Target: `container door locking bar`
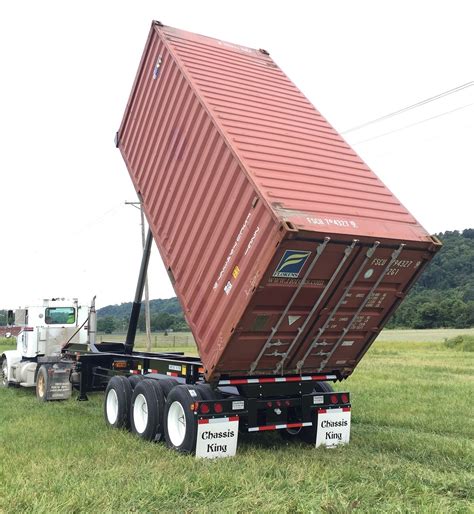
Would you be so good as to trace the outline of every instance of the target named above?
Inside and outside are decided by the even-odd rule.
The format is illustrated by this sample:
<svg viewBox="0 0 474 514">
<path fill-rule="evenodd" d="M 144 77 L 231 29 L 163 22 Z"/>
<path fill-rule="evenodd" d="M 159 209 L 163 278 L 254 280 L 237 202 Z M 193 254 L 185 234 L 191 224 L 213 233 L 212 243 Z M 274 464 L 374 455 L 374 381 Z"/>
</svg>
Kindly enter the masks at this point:
<svg viewBox="0 0 474 514">
<path fill-rule="evenodd" d="M 272 330 L 256 359 L 251 365 L 250 370 L 250 374 L 253 374 L 258 365 L 261 358 L 266 350 L 271 346 L 275 346 L 286 345 L 280 341 L 274 343 L 271 342 L 290 309 L 294 301 L 303 287 L 322 253 L 330 240 L 330 237 L 325 237 L 323 243 L 319 244 L 316 250 L 316 254 L 298 286 L 295 290 L 283 312 Z M 286 356 L 288 352 L 280 353 L 275 351 L 274 353 L 268 355 L 277 356 Z"/>
<path fill-rule="evenodd" d="M 299 340 L 307 325 L 308 324 L 327 293 L 335 279 L 338 275 L 341 269 L 357 244 L 359 240 L 354 239 L 351 245 L 347 246 L 344 252 L 343 258 L 342 258 L 318 299 L 311 309 L 302 325 L 298 328 L 298 332 L 284 356 L 278 364 L 274 371 L 276 374 L 281 369 L 283 374 L 283 367 L 284 363 L 291 351 Z"/>
<path fill-rule="evenodd" d="M 333 347 L 331 351 L 327 354 L 326 358 L 322 361 L 319 368 L 319 372 L 324 368 L 329 361 L 332 356 L 343 340 L 353 324 L 369 300 L 372 295 L 378 287 L 388 271 L 392 265 L 399 256 L 405 245 L 406 244 L 401 244 L 399 248 L 392 253 L 391 258 L 389 262 L 375 283 L 367 294 L 365 298 L 351 319 L 347 326 L 343 330 L 341 335 Z"/>
<path fill-rule="evenodd" d="M 355 274 L 347 288 L 328 317 L 325 323 L 319 328 L 318 333 L 308 348 L 302 359 L 297 363 L 296 368 L 297 373 L 301 373 L 304 363 L 311 352 L 318 344 L 318 342 L 322 335 L 340 307 L 360 275 L 368 260 L 372 257 L 380 242 L 376 241 L 373 246 L 368 249 L 364 260 Z M 320 352 L 321 356 L 328 355 L 324 352 Z"/>
</svg>

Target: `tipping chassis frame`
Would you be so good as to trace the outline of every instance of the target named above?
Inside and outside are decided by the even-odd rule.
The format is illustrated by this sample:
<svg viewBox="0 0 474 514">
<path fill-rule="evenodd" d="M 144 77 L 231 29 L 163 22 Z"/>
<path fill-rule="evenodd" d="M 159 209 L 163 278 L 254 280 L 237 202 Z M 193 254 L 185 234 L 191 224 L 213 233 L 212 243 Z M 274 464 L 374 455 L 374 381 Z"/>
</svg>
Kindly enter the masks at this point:
<svg viewBox="0 0 474 514">
<path fill-rule="evenodd" d="M 141 374 L 153 379 L 172 378 L 183 384 L 211 387 L 214 392 L 212 399 L 197 400 L 194 404 L 194 413 L 200 424 L 226 418 L 239 421 L 239 430 L 246 432 L 253 432 L 285 429 L 289 431 L 296 431 L 316 424 L 318 412 L 343 409 L 351 411 L 349 392 L 329 391 L 318 385 L 322 382 L 334 382 L 343 380 L 339 373 L 277 376 L 254 376 L 223 378 L 213 383 L 206 382 L 203 375 L 203 365 L 197 357 L 186 356 L 182 353 L 158 353 L 134 352 L 128 354 L 115 343 L 113 352 L 101 351 L 95 353 L 78 351 L 65 353 L 62 358 L 74 360 L 73 372 L 76 377 L 73 384 L 79 391 L 78 401 L 88 400 L 87 392 L 104 390 L 112 377 L 118 375 L 128 376 L 136 374 Z"/>
<path fill-rule="evenodd" d="M 182 352 L 149 353 L 133 351 L 138 318 L 150 253 L 152 237 L 149 229 L 143 254 L 136 292 L 125 343 L 103 343 L 90 345 L 87 352 L 80 346 L 70 345 L 63 351 L 62 359 L 74 362 L 71 372 L 71 381 L 79 391 L 78 400 L 87 400 L 87 392 L 104 390 L 112 377 L 117 375 L 128 376 L 136 374 L 148 375 L 151 379 L 174 378 L 177 382 L 194 386 L 200 393 L 192 403 L 193 414 L 197 419 L 197 426 L 224 422 L 237 423 L 241 431 L 250 432 L 285 429 L 291 433 L 310 429 L 310 436 L 318 444 L 317 433 L 332 437 L 335 433 L 323 431 L 323 423 L 332 423 L 327 414 L 351 410 L 349 392 L 335 392 L 320 383 L 341 380 L 345 378 L 337 371 L 332 374 L 304 375 L 286 375 L 277 367 L 274 376 L 254 376 L 255 367 L 249 371 L 251 376 L 237 377 L 223 377 L 212 383 L 207 383 L 204 376 L 204 368 L 198 357 L 185 356 Z M 311 265 L 311 270 L 330 239 L 326 238 L 317 250 L 317 256 Z M 286 309 L 286 313 L 299 291 L 297 289 Z M 269 344 L 278 328 L 278 324 L 269 338 Z M 348 440 L 347 430 L 343 437 Z M 324 421 L 319 422 L 319 415 Z"/>
</svg>

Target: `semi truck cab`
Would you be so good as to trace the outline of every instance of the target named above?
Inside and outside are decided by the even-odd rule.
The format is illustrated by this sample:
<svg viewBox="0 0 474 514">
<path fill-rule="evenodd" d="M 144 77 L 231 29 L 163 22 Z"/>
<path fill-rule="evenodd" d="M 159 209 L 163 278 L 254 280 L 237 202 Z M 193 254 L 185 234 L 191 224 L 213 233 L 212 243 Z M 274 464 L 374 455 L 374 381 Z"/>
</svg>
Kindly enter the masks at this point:
<svg viewBox="0 0 474 514">
<path fill-rule="evenodd" d="M 9 317 L 14 319 L 14 324 L 22 328 L 17 337 L 17 350 L 4 351 L 1 356 L 0 385 L 4 386 L 15 385 L 25 387 L 36 387 L 37 378 L 41 366 L 48 370 L 48 360 L 59 359 L 63 347 L 69 342 L 86 344 L 88 339 L 88 329 L 87 322 L 89 311 L 87 306 L 79 305 L 78 298 L 51 298 L 44 299 L 40 305 L 34 305 L 17 309 Z"/>
</svg>

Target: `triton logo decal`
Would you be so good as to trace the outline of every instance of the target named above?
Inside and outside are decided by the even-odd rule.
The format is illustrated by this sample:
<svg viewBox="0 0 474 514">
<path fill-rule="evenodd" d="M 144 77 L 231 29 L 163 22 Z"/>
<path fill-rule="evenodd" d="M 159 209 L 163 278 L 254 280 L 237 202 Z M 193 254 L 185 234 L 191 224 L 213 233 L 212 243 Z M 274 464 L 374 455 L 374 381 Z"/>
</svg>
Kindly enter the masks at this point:
<svg viewBox="0 0 474 514">
<path fill-rule="evenodd" d="M 311 252 L 309 251 L 290 250 L 286 250 L 280 262 L 277 267 L 272 276 L 274 277 L 289 278 L 298 278 L 301 271 Z"/>
</svg>

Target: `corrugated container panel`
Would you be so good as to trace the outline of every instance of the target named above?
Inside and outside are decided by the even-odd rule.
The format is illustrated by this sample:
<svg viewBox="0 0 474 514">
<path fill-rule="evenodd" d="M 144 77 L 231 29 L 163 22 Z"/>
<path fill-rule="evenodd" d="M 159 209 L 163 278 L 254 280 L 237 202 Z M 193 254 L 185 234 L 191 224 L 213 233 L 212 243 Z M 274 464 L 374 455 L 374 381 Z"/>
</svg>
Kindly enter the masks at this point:
<svg viewBox="0 0 474 514">
<path fill-rule="evenodd" d="M 336 371 L 341 378 L 349 375 L 420 272 L 439 247 L 379 179 L 284 74 L 266 53 L 153 23 L 117 141 L 134 184 L 143 201 L 150 226 L 196 340 L 209 379 L 222 375 L 236 375 Z"/>
</svg>

